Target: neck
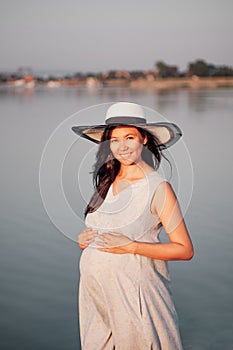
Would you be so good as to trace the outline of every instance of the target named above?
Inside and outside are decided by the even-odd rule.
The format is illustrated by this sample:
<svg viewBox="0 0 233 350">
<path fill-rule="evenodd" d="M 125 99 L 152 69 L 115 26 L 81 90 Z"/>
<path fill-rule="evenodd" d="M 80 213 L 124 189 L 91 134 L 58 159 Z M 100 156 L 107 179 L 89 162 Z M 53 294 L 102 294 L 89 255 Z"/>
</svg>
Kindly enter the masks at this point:
<svg viewBox="0 0 233 350">
<path fill-rule="evenodd" d="M 127 179 L 128 178 L 132 178 L 143 177 L 148 173 L 146 163 L 142 160 L 139 161 L 139 162 L 128 165 L 121 164 L 120 170 L 118 174 L 119 177 Z"/>
</svg>

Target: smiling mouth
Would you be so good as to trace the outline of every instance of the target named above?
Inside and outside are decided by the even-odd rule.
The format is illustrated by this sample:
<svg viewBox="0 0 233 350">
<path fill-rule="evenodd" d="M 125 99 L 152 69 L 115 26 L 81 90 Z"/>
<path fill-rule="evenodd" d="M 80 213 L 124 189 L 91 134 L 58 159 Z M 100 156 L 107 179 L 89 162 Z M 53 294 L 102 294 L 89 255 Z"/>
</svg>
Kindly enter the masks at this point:
<svg viewBox="0 0 233 350">
<path fill-rule="evenodd" d="M 131 153 L 126 153 L 124 154 L 120 154 L 120 157 L 123 158 L 129 158 L 131 155 Z"/>
</svg>

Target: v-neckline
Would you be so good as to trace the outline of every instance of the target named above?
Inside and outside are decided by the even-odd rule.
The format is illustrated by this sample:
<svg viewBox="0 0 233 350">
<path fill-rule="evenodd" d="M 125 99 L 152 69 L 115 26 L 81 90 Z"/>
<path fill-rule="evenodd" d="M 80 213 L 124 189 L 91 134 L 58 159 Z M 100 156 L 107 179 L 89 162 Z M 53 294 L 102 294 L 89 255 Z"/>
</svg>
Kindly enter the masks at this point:
<svg viewBox="0 0 233 350">
<path fill-rule="evenodd" d="M 137 180 L 121 190 L 121 191 L 115 194 L 114 193 L 113 182 L 110 187 L 112 196 L 115 198 L 116 198 L 123 192 L 137 184 L 143 181 L 148 178 L 149 175 L 157 173 L 155 172 L 157 171 L 152 171 L 154 172 L 149 173 L 145 176 Z"/>
</svg>

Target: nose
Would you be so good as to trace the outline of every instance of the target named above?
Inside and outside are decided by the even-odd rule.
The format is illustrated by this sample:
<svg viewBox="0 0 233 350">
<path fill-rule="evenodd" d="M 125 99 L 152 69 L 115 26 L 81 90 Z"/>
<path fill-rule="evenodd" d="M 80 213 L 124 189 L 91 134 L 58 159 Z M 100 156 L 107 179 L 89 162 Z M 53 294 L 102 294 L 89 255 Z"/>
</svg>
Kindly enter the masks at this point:
<svg viewBox="0 0 233 350">
<path fill-rule="evenodd" d="M 119 148 L 122 152 L 122 150 L 126 150 L 128 148 L 127 144 L 127 140 L 121 139 L 119 143 Z"/>
</svg>

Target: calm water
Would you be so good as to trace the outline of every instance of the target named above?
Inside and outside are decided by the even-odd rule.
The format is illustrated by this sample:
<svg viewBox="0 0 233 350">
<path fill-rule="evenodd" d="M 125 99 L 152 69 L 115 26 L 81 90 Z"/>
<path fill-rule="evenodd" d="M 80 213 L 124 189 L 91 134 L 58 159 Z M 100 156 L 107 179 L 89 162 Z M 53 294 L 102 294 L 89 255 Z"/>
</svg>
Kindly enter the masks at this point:
<svg viewBox="0 0 233 350">
<path fill-rule="evenodd" d="M 0 305 L 1 309 L 0 331 L 0 348 L 6 350 L 21 349 L 80 350 L 77 310 L 79 248 L 74 242 L 63 235 L 50 220 L 42 204 L 39 186 L 39 164 L 45 144 L 55 128 L 69 116 L 81 109 L 96 104 L 124 100 L 137 102 L 156 110 L 179 125 L 183 131 L 183 138 L 192 160 L 194 176 L 194 184 L 191 202 L 185 214 L 185 219 L 195 246 L 195 257 L 190 262 L 170 262 L 174 298 L 180 321 L 180 327 L 185 349 L 204 350 L 233 349 L 233 306 L 232 299 L 233 277 L 232 273 L 233 255 L 232 179 L 233 171 L 232 158 L 233 100 L 233 90 L 218 90 L 157 92 L 124 88 L 110 88 L 87 90 L 80 88 L 65 88 L 53 89 L 39 88 L 35 90 L 11 89 L 0 88 L 1 137 L 1 206 L 0 210 L 1 228 L 1 242 L 0 251 L 1 273 Z M 84 155 L 83 143 L 77 143 L 71 149 L 64 165 L 64 189 L 72 207 L 80 217 L 85 203 L 75 195 L 74 186 L 79 152 Z M 190 178 L 184 178 L 181 185 L 185 193 L 189 191 Z M 187 157 L 181 163 L 179 171 L 187 174 Z M 175 156 L 180 157 L 180 149 L 178 145 L 174 147 Z M 76 232 L 82 229 L 81 219 Z M 176 188 L 176 177 L 174 177 L 174 188 Z"/>
</svg>

